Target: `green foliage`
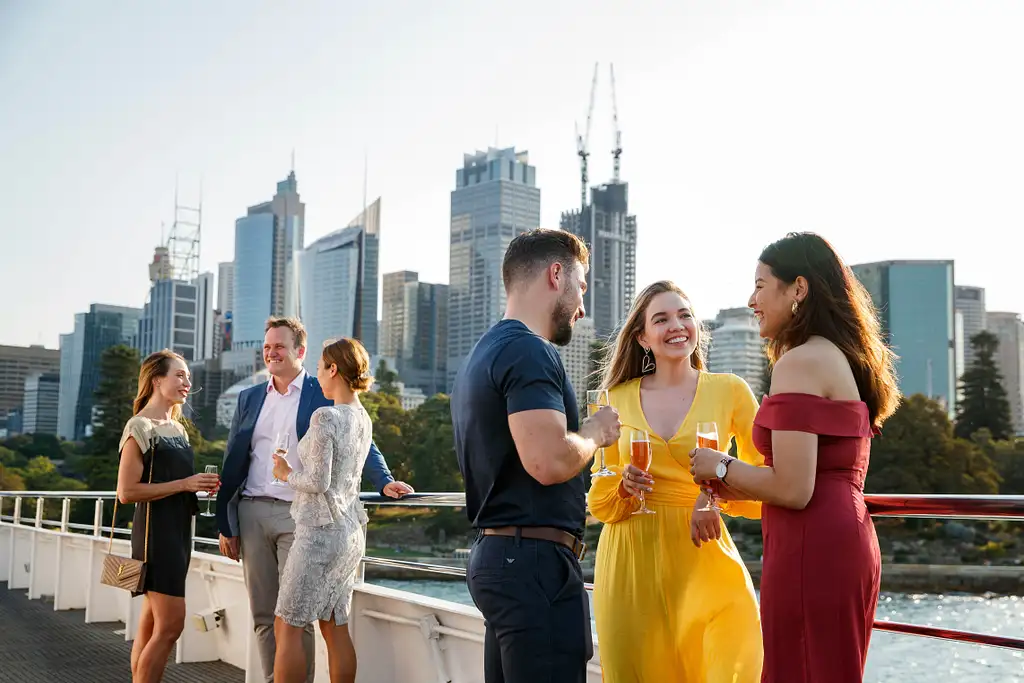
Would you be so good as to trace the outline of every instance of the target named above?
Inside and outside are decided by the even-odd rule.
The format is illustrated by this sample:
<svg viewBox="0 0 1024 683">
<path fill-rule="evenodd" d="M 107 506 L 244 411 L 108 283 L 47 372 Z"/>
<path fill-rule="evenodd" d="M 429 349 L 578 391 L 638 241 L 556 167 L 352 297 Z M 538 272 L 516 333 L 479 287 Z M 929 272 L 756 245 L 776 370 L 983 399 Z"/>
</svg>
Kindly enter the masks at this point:
<svg viewBox="0 0 1024 683">
<path fill-rule="evenodd" d="M 392 396 L 397 398 L 399 395 L 398 382 L 399 378 L 398 373 L 389 368 L 385 360 L 381 358 L 375 373 L 374 378 L 379 386 L 380 393 Z"/>
<path fill-rule="evenodd" d="M 100 363 L 100 382 L 95 395 L 98 423 L 87 443 L 86 452 L 80 459 L 76 459 L 75 470 L 87 483 L 91 490 L 112 490 L 116 488 L 120 439 L 125 425 L 133 414 L 132 405 L 137 391 L 140 363 L 138 351 L 121 344 L 110 348 L 103 352 Z"/>
<path fill-rule="evenodd" d="M 920 394 L 916 394 L 906 399 L 896 412 L 884 425 L 882 435 L 872 441 L 870 466 L 865 490 L 874 493 L 973 493 L 978 494 L 999 492 L 999 475 L 989 455 L 974 442 L 954 438 L 952 427 L 945 409 L 938 403 Z"/>
<path fill-rule="evenodd" d="M 760 402 L 764 396 L 770 395 L 772 371 L 772 366 L 766 354 L 766 347 L 762 347 L 762 371 L 759 386 L 755 387 L 751 387 Z"/>
<path fill-rule="evenodd" d="M 973 337 L 970 343 L 976 355 L 974 363 L 964 373 L 961 379 L 962 400 L 958 403 L 955 433 L 958 438 L 968 439 L 981 429 L 986 429 L 995 440 L 1008 439 L 1013 433 L 1010 405 L 994 357 L 999 345 L 998 337 L 984 330 Z"/>
</svg>

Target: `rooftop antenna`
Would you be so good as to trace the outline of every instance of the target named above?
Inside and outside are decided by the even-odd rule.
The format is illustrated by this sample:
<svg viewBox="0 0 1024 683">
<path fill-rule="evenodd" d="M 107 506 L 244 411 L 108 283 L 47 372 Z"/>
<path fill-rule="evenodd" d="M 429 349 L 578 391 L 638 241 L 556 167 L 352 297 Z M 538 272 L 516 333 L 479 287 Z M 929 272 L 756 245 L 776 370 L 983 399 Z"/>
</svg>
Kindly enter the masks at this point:
<svg viewBox="0 0 1024 683">
<path fill-rule="evenodd" d="M 295 151 L 294 146 L 291 151 L 291 173 L 294 174 L 295 170 Z"/>
</svg>

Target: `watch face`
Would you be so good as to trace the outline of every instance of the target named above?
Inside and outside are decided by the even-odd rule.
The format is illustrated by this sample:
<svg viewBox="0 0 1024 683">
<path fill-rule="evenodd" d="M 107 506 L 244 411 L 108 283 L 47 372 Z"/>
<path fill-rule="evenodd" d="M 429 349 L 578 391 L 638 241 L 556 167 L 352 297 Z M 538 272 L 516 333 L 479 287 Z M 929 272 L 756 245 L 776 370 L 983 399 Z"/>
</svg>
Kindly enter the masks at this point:
<svg viewBox="0 0 1024 683">
<path fill-rule="evenodd" d="M 727 470 L 725 463 L 720 462 L 716 468 L 716 476 L 720 479 L 726 476 Z"/>
</svg>

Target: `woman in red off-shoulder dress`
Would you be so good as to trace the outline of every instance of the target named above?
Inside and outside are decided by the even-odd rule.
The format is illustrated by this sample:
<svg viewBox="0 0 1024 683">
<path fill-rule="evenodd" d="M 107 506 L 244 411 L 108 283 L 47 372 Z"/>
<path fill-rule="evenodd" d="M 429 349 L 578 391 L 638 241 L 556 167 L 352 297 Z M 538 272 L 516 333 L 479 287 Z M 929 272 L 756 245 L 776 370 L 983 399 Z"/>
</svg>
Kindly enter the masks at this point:
<svg viewBox="0 0 1024 683">
<path fill-rule="evenodd" d="M 863 488 L 869 462 L 871 438 L 899 403 L 892 353 L 882 339 L 877 318 L 867 293 L 825 239 L 810 233 L 791 234 L 766 248 L 759 259 L 754 292 L 749 303 L 758 319 L 761 336 L 770 339 L 769 357 L 775 362 L 770 395 L 763 400 L 754 422 L 753 438 L 766 463 L 757 468 L 710 449 L 694 449 L 690 468 L 696 481 L 721 480 L 724 498 L 763 500 L 762 522 L 764 551 L 760 598 L 764 647 L 763 683 L 861 683 L 879 591 L 881 562 L 874 527 L 864 503 Z"/>
</svg>

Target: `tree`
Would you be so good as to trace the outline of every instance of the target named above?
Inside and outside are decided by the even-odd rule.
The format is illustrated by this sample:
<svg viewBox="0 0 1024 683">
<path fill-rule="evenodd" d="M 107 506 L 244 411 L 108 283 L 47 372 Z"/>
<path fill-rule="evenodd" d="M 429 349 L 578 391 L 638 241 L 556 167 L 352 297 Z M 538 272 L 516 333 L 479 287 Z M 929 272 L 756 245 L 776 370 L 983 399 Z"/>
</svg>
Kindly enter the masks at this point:
<svg viewBox="0 0 1024 683">
<path fill-rule="evenodd" d="M 398 479 L 407 479 L 409 470 L 407 463 L 408 457 L 406 440 L 403 433 L 407 415 L 396 396 L 380 392 L 366 392 L 359 397 L 370 416 L 373 424 L 373 438 L 388 462 L 394 476 Z"/>
<path fill-rule="evenodd" d="M 998 338 L 990 332 L 982 330 L 969 341 L 976 355 L 973 363 L 964 373 L 961 380 L 962 400 L 958 403 L 955 433 L 958 438 L 970 439 L 974 433 L 984 428 L 997 440 L 1005 440 L 1013 434 L 1010 406 L 1001 376 L 994 360 L 999 343 Z"/>
<path fill-rule="evenodd" d="M 399 394 L 397 383 L 399 379 L 398 373 L 389 368 L 385 360 L 380 359 L 375 375 L 375 379 L 379 387 L 379 393 L 397 397 Z"/>
<path fill-rule="evenodd" d="M 871 441 L 871 460 L 865 489 L 873 493 L 995 493 L 998 489 L 999 476 L 991 459 L 976 443 L 953 438 L 952 427 L 945 409 L 938 403 L 920 394 L 916 394 L 906 399 L 893 416 L 886 421 L 881 435 Z"/>
<path fill-rule="evenodd" d="M 95 394 L 97 413 L 97 423 L 87 445 L 87 453 L 77 465 L 91 490 L 113 490 L 116 486 L 120 440 L 125 425 L 133 414 L 133 403 L 137 390 L 140 362 L 137 350 L 124 345 L 109 348 L 103 352 L 100 362 L 100 382 Z"/>
<path fill-rule="evenodd" d="M 409 478 L 420 491 L 462 491 L 464 486 L 455 453 L 450 401 L 448 396 L 440 394 L 429 399 L 408 414 L 407 426 L 404 432 L 407 461 L 410 466 Z"/>
</svg>

